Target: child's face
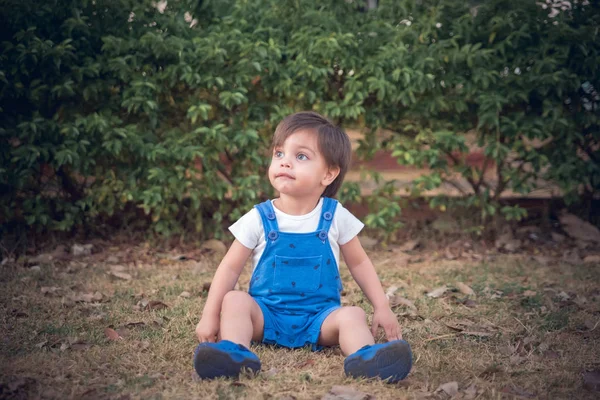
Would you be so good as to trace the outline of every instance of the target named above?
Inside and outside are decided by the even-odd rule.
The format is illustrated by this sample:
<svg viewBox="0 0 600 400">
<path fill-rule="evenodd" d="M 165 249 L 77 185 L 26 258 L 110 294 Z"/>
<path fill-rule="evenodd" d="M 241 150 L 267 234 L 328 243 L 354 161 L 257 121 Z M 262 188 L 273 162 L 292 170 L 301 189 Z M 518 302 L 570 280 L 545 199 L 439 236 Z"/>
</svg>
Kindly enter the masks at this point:
<svg viewBox="0 0 600 400">
<path fill-rule="evenodd" d="M 268 175 L 272 185 L 279 193 L 294 197 L 320 196 L 328 185 L 339 175 L 339 168 L 330 168 L 319 150 L 317 134 L 309 130 L 299 130 L 290 135 L 281 146 L 274 148 Z"/>
</svg>

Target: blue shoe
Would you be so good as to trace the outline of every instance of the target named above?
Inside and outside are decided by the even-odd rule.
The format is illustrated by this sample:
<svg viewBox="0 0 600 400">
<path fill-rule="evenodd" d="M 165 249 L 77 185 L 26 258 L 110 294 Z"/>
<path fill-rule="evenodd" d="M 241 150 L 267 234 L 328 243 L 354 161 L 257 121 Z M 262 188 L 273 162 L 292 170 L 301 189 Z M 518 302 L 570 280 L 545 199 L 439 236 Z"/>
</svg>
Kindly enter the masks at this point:
<svg viewBox="0 0 600 400">
<path fill-rule="evenodd" d="M 371 378 L 378 377 L 391 383 L 397 382 L 405 378 L 410 372 L 412 365 L 412 352 L 409 344 L 403 340 L 397 340 L 386 343 L 370 345 L 365 346 L 347 357 L 344 362 L 344 368 L 346 375 L 351 376 L 356 378 L 361 377 Z"/>
<path fill-rule="evenodd" d="M 223 340 L 216 343 L 200 343 L 194 351 L 194 367 L 198 375 L 202 379 L 211 379 L 221 377 L 237 377 L 241 372 L 245 368 L 255 373 L 261 370 L 261 365 L 259 357 L 244 346 L 227 340 Z"/>
</svg>

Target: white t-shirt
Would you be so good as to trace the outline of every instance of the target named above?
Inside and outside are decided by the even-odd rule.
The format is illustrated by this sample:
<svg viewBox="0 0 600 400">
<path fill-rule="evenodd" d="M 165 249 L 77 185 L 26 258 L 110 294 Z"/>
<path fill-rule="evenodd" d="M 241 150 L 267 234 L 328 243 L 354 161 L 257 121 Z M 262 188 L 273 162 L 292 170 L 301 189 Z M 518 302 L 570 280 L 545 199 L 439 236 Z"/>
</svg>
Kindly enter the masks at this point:
<svg viewBox="0 0 600 400">
<path fill-rule="evenodd" d="M 246 247 L 253 250 L 252 257 L 253 270 L 257 266 L 266 246 L 264 230 L 261 218 L 258 209 L 254 208 L 228 228 L 239 242 Z M 365 225 L 338 202 L 328 234 L 329 241 L 339 269 L 339 248 L 355 237 Z M 316 207 L 306 215 L 290 215 L 283 212 L 273 206 L 280 232 L 305 233 L 317 231 L 323 203 L 322 197 Z"/>
</svg>

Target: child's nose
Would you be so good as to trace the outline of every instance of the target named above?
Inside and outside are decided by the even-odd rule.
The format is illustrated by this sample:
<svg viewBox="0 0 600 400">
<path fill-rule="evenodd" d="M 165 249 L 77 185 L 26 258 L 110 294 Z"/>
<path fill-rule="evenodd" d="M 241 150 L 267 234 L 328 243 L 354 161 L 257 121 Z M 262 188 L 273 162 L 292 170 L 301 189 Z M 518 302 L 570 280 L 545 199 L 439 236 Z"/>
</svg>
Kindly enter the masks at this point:
<svg viewBox="0 0 600 400">
<path fill-rule="evenodd" d="M 280 162 L 280 166 L 283 167 L 290 167 L 291 164 L 290 163 L 287 158 L 285 156 L 281 158 Z"/>
</svg>

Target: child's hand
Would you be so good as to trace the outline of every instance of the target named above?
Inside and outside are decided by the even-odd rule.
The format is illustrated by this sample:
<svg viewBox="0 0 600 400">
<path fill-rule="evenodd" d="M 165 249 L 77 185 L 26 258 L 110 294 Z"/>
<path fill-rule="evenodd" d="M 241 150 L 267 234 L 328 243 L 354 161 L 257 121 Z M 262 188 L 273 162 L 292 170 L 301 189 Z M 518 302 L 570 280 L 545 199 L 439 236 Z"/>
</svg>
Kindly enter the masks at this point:
<svg viewBox="0 0 600 400">
<path fill-rule="evenodd" d="M 216 337 L 219 331 L 220 320 L 219 317 L 203 316 L 197 325 L 195 330 L 197 337 L 200 342 L 216 342 Z"/>
<path fill-rule="evenodd" d="M 402 339 L 402 335 L 401 328 L 395 315 L 389 307 L 384 307 L 386 308 L 375 309 L 372 322 L 372 334 L 376 338 L 377 330 L 380 326 L 384 329 L 388 341 Z"/>
</svg>

